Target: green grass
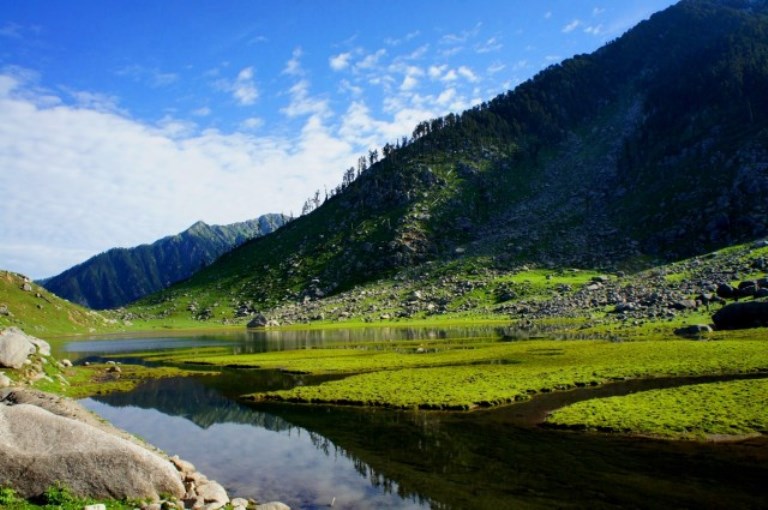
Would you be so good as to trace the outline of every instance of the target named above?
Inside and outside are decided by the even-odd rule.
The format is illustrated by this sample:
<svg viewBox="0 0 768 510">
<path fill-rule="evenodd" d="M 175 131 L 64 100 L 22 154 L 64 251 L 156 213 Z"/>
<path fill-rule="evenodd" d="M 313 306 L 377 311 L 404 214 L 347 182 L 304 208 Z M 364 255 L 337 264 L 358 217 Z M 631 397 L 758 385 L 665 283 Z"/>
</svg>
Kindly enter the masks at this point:
<svg viewBox="0 0 768 510">
<path fill-rule="evenodd" d="M 115 500 L 100 500 L 92 498 L 83 498 L 75 496 L 65 487 L 61 485 L 55 485 L 48 488 L 43 495 L 34 502 L 25 500 L 18 496 L 13 489 L 6 487 L 0 487 L 0 508 L 8 510 L 30 510 L 34 509 L 55 510 L 81 510 L 86 506 L 101 503 L 109 510 L 131 510 L 142 506 L 141 501 Z"/>
<path fill-rule="evenodd" d="M 546 421 L 553 425 L 574 428 L 658 436 L 677 439 L 702 439 L 714 436 L 736 436 L 768 433 L 768 379 L 757 379 L 692 385 L 669 389 L 647 391 L 625 396 L 591 400 L 578 403 L 556 411 Z"/>
<path fill-rule="evenodd" d="M 104 332 L 118 329 L 121 325 L 111 320 L 109 315 L 92 311 L 55 296 L 35 283 L 28 282 L 20 275 L 6 271 L 0 271 L 0 306 L 4 305 L 10 311 L 10 315 L 0 315 L 0 328 L 16 326 L 31 334 L 37 336 L 69 335 L 93 332 Z M 31 290 L 22 290 L 25 283 L 30 286 Z"/>
<path fill-rule="evenodd" d="M 507 343 L 448 349 L 432 353 L 396 352 L 369 353 L 352 349 L 314 350 L 243 356 L 241 362 L 247 359 L 249 364 L 302 372 L 368 372 L 311 387 L 298 387 L 291 390 L 251 395 L 253 399 L 269 399 L 300 402 L 321 402 L 406 408 L 463 409 L 501 404 L 527 399 L 532 394 L 601 383 L 617 379 L 740 373 L 768 370 L 768 350 L 764 341 L 756 340 L 701 342 L 678 340 L 615 343 L 604 341 L 550 341 L 543 340 Z M 233 363 L 237 357 L 206 357 L 208 362 Z"/>
</svg>

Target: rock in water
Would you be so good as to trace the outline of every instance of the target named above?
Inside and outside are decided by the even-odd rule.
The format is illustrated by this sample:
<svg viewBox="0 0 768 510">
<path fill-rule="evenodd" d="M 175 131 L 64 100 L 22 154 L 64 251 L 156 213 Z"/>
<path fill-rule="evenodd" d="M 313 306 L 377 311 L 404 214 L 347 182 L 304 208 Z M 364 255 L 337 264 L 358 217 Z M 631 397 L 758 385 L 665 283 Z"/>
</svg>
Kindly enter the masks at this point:
<svg viewBox="0 0 768 510">
<path fill-rule="evenodd" d="M 182 497 L 184 490 L 179 473 L 169 461 L 129 441 L 112 435 L 82 422 L 56 415 L 43 409 L 28 404 L 0 405 L 0 468 L 3 484 L 14 488 L 20 496 L 27 498 L 40 495 L 49 487 L 59 482 L 71 489 L 76 495 L 100 498 L 158 499 L 161 494 Z"/>
<path fill-rule="evenodd" d="M 37 350 L 36 346 L 32 343 L 27 335 L 17 328 L 9 328 L 0 332 L 0 367 L 5 367 L 17 369 L 22 367 L 29 356 L 35 353 Z"/>
<path fill-rule="evenodd" d="M 266 327 L 269 321 L 263 314 L 257 313 L 251 321 L 247 324 L 247 328 L 261 328 Z"/>
<path fill-rule="evenodd" d="M 748 302 L 733 303 L 725 306 L 713 315 L 712 319 L 717 329 L 726 330 L 751 328 L 768 326 L 768 302 L 764 301 L 752 301 Z"/>
</svg>

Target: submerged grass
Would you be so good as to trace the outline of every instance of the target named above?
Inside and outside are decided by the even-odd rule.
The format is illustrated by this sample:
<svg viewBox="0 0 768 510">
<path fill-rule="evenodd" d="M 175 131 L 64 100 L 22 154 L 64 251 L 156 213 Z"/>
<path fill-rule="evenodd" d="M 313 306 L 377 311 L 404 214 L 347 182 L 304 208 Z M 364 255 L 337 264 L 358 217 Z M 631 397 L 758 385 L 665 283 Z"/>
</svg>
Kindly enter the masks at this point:
<svg viewBox="0 0 768 510">
<path fill-rule="evenodd" d="M 749 435 L 768 433 L 768 379 L 757 379 L 701 384 L 669 389 L 647 391 L 625 396 L 591 400 L 578 403 L 556 411 L 548 418 L 547 423 L 557 426 L 593 430 L 650 435 L 678 439 L 703 439 L 720 436 Z"/>
</svg>

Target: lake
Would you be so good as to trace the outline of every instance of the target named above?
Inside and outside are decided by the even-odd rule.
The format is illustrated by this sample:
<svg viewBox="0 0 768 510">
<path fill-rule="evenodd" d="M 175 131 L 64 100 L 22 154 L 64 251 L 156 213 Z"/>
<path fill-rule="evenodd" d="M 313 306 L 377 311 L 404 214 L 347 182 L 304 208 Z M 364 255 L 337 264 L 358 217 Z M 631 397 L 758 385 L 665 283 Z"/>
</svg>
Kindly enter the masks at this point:
<svg viewBox="0 0 768 510">
<path fill-rule="evenodd" d="M 242 393 L 316 383 L 322 378 L 254 370 L 226 370 L 220 375 L 150 381 L 131 392 L 84 399 L 83 404 L 105 418 L 168 452 L 193 462 L 200 471 L 223 484 L 235 496 L 254 497 L 261 501 L 282 500 L 293 508 L 320 509 L 398 508 L 478 509 L 537 508 L 768 508 L 768 440 L 760 438 L 729 444 L 674 442 L 553 430 L 535 425 L 548 409 L 595 395 L 621 394 L 651 387 L 678 385 L 687 381 L 661 380 L 652 382 L 630 381 L 595 388 L 543 395 L 526 403 L 471 413 L 452 413 L 277 404 L 241 405 L 235 397 Z M 423 338 L 461 339 L 485 335 L 497 339 L 510 334 L 497 328 L 393 328 L 371 330 L 304 331 L 95 339 L 54 343 L 59 356 L 77 360 L 109 358 L 109 354 L 224 344 L 234 352 L 254 352 L 371 340 L 391 340 Z"/>
</svg>

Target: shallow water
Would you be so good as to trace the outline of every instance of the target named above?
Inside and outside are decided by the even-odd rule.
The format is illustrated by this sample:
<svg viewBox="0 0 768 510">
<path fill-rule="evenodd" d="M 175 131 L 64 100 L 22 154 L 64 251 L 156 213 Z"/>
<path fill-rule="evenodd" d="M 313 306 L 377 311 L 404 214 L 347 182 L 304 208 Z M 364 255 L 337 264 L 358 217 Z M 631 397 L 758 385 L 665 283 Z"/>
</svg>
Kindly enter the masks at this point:
<svg viewBox="0 0 768 510">
<path fill-rule="evenodd" d="M 768 442 L 764 437 L 733 444 L 682 443 L 554 430 L 534 426 L 549 409 L 594 395 L 609 395 L 699 381 L 662 380 L 651 383 L 628 381 L 596 388 L 542 395 L 527 403 L 470 413 L 445 413 L 291 405 L 261 404 L 247 407 L 234 401 L 236 394 L 316 383 L 318 378 L 254 370 L 229 370 L 218 376 L 151 381 L 128 393 L 85 399 L 85 405 L 115 423 L 167 451 L 192 461 L 202 472 L 224 484 L 234 495 L 284 501 L 294 508 L 342 508 L 489 508 L 768 508 Z"/>
</svg>

